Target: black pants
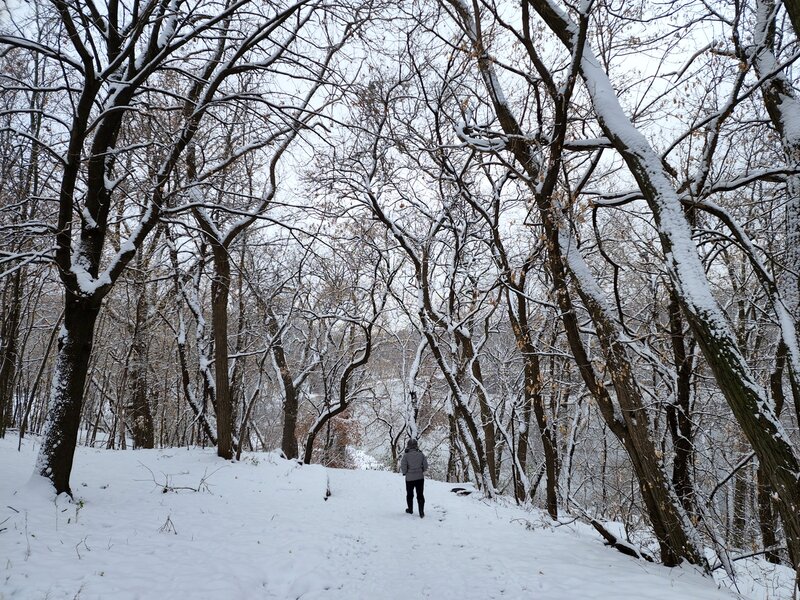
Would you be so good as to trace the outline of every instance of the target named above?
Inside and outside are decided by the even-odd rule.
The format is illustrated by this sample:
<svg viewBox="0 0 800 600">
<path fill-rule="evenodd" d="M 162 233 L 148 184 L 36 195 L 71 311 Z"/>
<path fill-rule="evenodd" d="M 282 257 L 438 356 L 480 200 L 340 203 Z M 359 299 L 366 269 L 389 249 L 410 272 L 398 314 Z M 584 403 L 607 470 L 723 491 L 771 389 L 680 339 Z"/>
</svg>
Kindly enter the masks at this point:
<svg viewBox="0 0 800 600">
<path fill-rule="evenodd" d="M 407 498 L 407 506 L 409 510 L 413 510 L 413 502 L 414 492 L 416 489 L 416 495 L 420 514 L 424 514 L 424 506 L 425 502 L 424 495 L 424 479 L 421 479 L 413 481 L 406 481 Z"/>
</svg>

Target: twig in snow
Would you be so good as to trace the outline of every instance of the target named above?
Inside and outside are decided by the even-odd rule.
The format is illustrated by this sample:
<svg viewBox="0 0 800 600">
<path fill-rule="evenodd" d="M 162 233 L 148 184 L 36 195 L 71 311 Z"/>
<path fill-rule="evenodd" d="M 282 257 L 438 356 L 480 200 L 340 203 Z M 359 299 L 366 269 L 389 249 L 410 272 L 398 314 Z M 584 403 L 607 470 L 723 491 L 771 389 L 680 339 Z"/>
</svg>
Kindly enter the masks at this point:
<svg viewBox="0 0 800 600">
<path fill-rule="evenodd" d="M 172 516 L 168 515 L 164 524 L 159 528 L 159 532 L 166 533 L 172 533 L 177 535 L 177 531 L 174 525 L 175 524 L 171 521 L 171 517 Z"/>
<path fill-rule="evenodd" d="M 87 536 L 83 538 L 83 539 L 76 544 L 75 549 L 79 560 L 83 559 L 82 558 L 79 551 L 79 547 L 82 543 L 83 544 L 87 551 L 92 551 L 91 550 L 86 543 Z"/>
<path fill-rule="evenodd" d="M 176 492 L 183 490 L 198 492 L 202 491 L 207 492 L 211 491 L 208 482 L 209 478 L 223 467 L 220 467 L 209 473 L 205 470 L 203 475 L 198 483 L 197 487 L 187 486 L 178 486 L 172 485 L 170 476 L 162 473 L 165 478 L 163 482 L 157 480 L 152 470 L 141 462 L 139 464 L 147 470 L 151 475 L 152 480 L 157 486 L 161 488 L 162 493 L 166 493 L 172 491 Z"/>
</svg>

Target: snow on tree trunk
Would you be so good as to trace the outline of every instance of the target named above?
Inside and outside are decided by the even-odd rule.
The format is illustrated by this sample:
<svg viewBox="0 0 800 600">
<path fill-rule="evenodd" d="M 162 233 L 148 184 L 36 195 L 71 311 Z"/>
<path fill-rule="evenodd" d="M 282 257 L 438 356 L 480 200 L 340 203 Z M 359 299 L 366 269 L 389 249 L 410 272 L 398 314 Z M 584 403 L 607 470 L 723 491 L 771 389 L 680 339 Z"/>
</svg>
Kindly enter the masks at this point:
<svg viewBox="0 0 800 600">
<path fill-rule="evenodd" d="M 37 473 L 51 480 L 57 494 L 64 493 L 71 494 L 70 479 L 80 422 L 84 391 L 93 342 L 94 329 L 100 307 L 100 301 L 95 298 L 82 298 L 68 291 L 66 295 L 64 322 L 60 335 L 46 422 L 36 468 Z"/>
<path fill-rule="evenodd" d="M 753 65 L 759 77 L 769 77 L 762 86 L 762 97 L 772 124 L 780 135 L 788 168 L 797 169 L 800 164 L 800 101 L 797 96 L 797 92 L 780 67 L 774 49 L 776 4 L 773 0 L 760 0 L 756 3 L 757 13 L 754 40 L 755 44 Z M 784 342 L 789 350 L 789 375 L 795 392 L 800 376 L 800 359 L 796 332 L 800 317 L 800 272 L 796 269 L 800 262 L 800 175 L 792 174 L 786 178 L 785 255 L 783 262 L 788 267 L 779 278 L 781 292 L 794 325 L 794 335 L 783 329 Z M 796 415 L 800 420 L 800 400 L 795 393 L 794 402 Z"/>
<path fill-rule="evenodd" d="M 296 432 L 299 404 L 299 396 L 285 354 L 282 336 L 282 330 L 271 306 L 267 311 L 267 326 L 272 339 L 272 354 L 275 370 L 282 385 L 284 394 L 283 411 L 283 419 L 281 449 L 287 459 L 294 459 L 298 457 L 298 444 L 296 436 Z"/>
</svg>

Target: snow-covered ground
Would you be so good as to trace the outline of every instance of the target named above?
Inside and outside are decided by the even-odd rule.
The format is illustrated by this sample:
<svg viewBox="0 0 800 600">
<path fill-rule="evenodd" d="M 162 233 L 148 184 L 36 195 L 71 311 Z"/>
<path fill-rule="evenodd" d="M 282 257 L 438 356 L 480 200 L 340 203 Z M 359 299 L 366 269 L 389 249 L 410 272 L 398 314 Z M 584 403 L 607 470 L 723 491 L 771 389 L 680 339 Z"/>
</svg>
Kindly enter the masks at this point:
<svg viewBox="0 0 800 600">
<path fill-rule="evenodd" d="M 426 481 L 426 519 L 404 513 L 404 486 L 400 475 L 386 472 L 337 470 L 288 462 L 273 455 L 251 454 L 238 463 L 220 461 L 212 450 L 111 451 L 80 448 L 71 480 L 76 501 L 52 497 L 40 478 L 31 479 L 37 442 L 26 440 L 20 453 L 16 451 L 17 437 L 11 434 L 0 443 L 0 599 L 223 599 L 493 599 L 727 599 L 740 597 L 690 568 L 669 569 L 629 558 L 605 547 L 591 529 L 575 524 L 553 528 L 543 514 L 449 492 L 453 484 Z"/>
</svg>

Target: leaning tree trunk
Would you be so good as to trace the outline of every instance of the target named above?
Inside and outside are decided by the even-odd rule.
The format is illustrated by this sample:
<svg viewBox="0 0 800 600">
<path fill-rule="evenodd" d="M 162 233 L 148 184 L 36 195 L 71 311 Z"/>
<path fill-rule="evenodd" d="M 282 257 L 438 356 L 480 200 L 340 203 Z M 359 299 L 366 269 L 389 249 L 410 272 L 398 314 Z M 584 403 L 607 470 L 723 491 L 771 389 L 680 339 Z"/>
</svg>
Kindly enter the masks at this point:
<svg viewBox="0 0 800 600">
<path fill-rule="evenodd" d="M 645 402 L 641 391 L 635 378 L 633 365 L 628 358 L 625 344 L 616 325 L 598 300 L 579 286 L 578 290 L 596 327 L 598 337 L 621 411 L 622 421 L 618 421 L 607 399 L 598 402 L 602 414 L 610 428 L 625 448 L 630 458 L 649 517 L 660 546 L 662 562 L 669 566 L 676 566 L 684 559 L 694 564 L 705 565 L 701 547 L 668 477 L 666 467 L 660 457 L 654 442 Z M 574 349 L 578 333 L 575 322 L 565 326 L 571 333 Z M 567 260 L 574 265 L 573 273 L 584 272 L 585 265 L 575 265 L 571 261 L 580 260 L 576 255 Z M 586 381 L 589 387 L 595 386 L 594 392 L 597 398 L 603 398 L 602 386 Z M 587 361 L 581 345 L 582 361 Z"/>
</svg>

